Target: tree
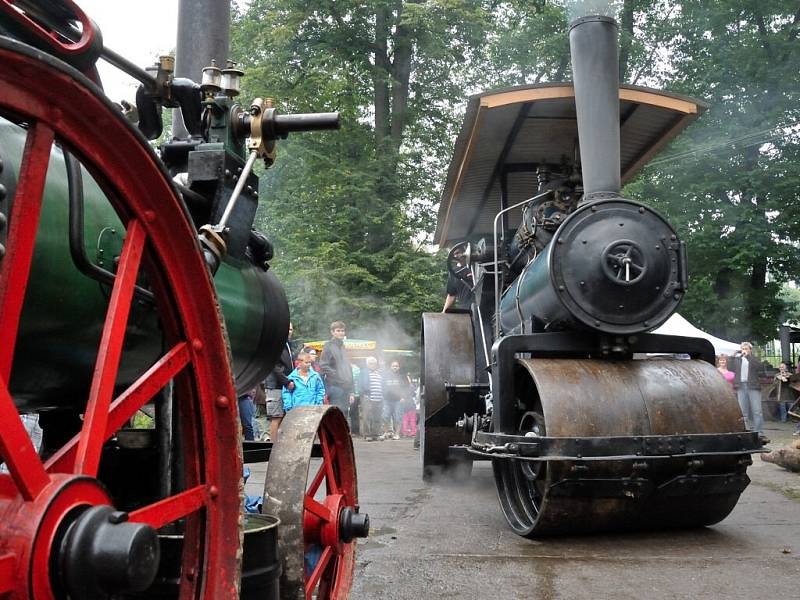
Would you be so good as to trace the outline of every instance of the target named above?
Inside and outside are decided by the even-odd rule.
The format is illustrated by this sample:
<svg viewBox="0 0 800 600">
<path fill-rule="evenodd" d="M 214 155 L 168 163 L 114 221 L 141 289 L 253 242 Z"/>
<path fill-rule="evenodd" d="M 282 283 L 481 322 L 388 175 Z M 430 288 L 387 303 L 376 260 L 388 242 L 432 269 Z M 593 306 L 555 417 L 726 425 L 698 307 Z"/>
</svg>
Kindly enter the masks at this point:
<svg viewBox="0 0 800 600">
<path fill-rule="evenodd" d="M 719 335 L 732 339 L 772 339 L 784 308 L 778 293 L 783 282 L 800 277 L 800 241 L 798 191 L 800 184 L 798 133 L 800 88 L 796 75 L 800 46 L 800 11 L 797 4 L 783 1 L 753 2 L 722 1 L 710 3 L 693 0 L 680 2 L 662 32 L 672 55 L 670 89 L 707 99 L 712 108 L 674 144 L 665 158 L 655 160 L 629 191 L 666 213 L 688 243 L 690 258 L 690 291 L 681 310 L 691 319 Z"/>
<path fill-rule="evenodd" d="M 340 110 L 343 126 L 340 133 L 298 136 L 282 146 L 278 164 L 265 175 L 259 223 L 274 239 L 279 252 L 274 266 L 286 283 L 294 313 L 315 333 L 326 333 L 331 315 L 360 325 L 396 318 L 401 329 L 416 330 L 421 310 L 439 310 L 443 293 L 444 259 L 423 249 L 424 233 L 432 230 L 432 209 L 447 161 L 455 118 L 449 106 L 464 95 L 458 78 L 470 52 L 479 47 L 486 15 L 478 0 L 380 1 L 367 4 L 343 1 L 255 0 L 233 18 L 232 46 L 246 69 L 245 95 L 274 97 L 284 112 Z M 320 307 L 335 297 L 337 302 Z"/>
</svg>

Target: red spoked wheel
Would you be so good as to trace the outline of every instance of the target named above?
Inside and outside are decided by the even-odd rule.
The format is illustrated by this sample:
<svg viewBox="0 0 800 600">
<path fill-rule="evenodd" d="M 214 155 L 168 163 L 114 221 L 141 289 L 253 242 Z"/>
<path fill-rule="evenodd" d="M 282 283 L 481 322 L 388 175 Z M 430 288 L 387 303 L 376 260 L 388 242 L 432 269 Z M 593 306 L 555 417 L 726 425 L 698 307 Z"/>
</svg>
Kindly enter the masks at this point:
<svg viewBox="0 0 800 600">
<path fill-rule="evenodd" d="M 369 530 L 369 516 L 359 513 L 355 462 L 352 442 L 345 417 L 337 408 L 330 406 L 298 407 L 291 410 L 282 421 L 278 439 L 271 452 L 264 488 L 264 513 L 276 515 L 280 520 L 279 550 L 283 564 L 280 586 L 282 600 L 295 600 L 299 599 L 342 600 L 347 598 L 352 585 L 357 537 L 366 537 Z"/>
<path fill-rule="evenodd" d="M 191 225 L 165 172 L 144 139 L 77 71 L 25 45 L 0 37 L 0 114 L 28 129 L 9 214 L 5 256 L 0 261 L 0 456 L 10 474 L 0 474 L 0 597 L 47 599 L 59 597 L 102 598 L 138 588 L 152 579 L 158 566 L 157 529 L 180 520 L 184 537 L 178 598 L 234 598 L 238 595 L 240 535 L 240 445 L 236 403 L 226 346 L 210 278 Z M 78 158 L 101 187 L 127 230 L 106 314 L 79 433 L 43 462 L 20 421 L 10 379 L 31 266 L 41 234 L 39 223 L 49 159 L 55 142 Z M 115 510 L 114 499 L 97 477 L 105 442 L 117 433 L 134 414 L 170 382 L 174 385 L 183 477 L 176 490 L 127 514 Z M 121 393 L 115 387 L 121 367 L 127 323 L 138 275 L 145 275 L 153 293 L 167 351 Z"/>
</svg>

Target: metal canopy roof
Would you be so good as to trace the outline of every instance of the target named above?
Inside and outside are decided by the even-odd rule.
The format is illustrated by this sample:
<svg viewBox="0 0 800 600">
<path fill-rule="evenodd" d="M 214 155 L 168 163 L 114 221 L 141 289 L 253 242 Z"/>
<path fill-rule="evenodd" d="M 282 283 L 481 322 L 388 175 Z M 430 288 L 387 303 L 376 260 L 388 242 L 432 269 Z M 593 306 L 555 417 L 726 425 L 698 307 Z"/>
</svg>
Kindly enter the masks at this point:
<svg viewBox="0 0 800 600">
<path fill-rule="evenodd" d="M 552 83 L 522 86 L 470 96 L 463 125 L 457 139 L 440 205 L 434 241 L 443 247 L 454 241 L 491 234 L 494 216 L 500 210 L 501 172 L 507 171 L 507 206 L 535 195 L 537 188 L 535 165 L 544 163 L 552 165 L 575 163 L 577 127 L 572 83 Z M 622 183 L 626 182 L 667 143 L 706 109 L 707 105 L 698 100 L 653 89 L 633 86 L 620 86 L 621 157 Z M 515 229 L 519 215 L 511 211 L 508 225 Z"/>
</svg>

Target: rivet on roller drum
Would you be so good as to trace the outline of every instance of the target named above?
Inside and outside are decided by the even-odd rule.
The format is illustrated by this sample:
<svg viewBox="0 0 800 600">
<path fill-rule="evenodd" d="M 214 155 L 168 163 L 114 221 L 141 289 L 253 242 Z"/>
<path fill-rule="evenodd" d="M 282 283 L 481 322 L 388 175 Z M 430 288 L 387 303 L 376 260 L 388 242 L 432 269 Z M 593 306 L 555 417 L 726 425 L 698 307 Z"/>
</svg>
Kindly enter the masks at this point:
<svg viewBox="0 0 800 600">
<path fill-rule="evenodd" d="M 1 184 L 0 185 L 0 201 L 4 200 L 6 198 L 7 192 L 6 187 Z M 1 173 L 1 168 L 0 171 Z"/>
</svg>

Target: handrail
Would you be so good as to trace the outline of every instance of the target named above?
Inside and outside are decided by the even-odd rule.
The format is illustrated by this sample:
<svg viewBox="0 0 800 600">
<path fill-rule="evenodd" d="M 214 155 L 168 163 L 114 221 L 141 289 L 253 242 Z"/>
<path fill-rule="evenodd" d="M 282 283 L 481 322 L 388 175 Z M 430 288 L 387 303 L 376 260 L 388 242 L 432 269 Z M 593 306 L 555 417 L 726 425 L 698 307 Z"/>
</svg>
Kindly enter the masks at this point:
<svg viewBox="0 0 800 600">
<path fill-rule="evenodd" d="M 550 189 L 535 196 L 515 204 L 498 212 L 494 219 L 493 228 L 494 267 L 495 312 L 494 335 L 496 341 L 499 336 L 499 326 L 500 322 L 499 305 L 500 299 L 498 254 L 499 256 L 497 237 L 497 230 L 498 220 L 504 213 L 523 205 L 543 197 L 551 193 Z"/>
</svg>

